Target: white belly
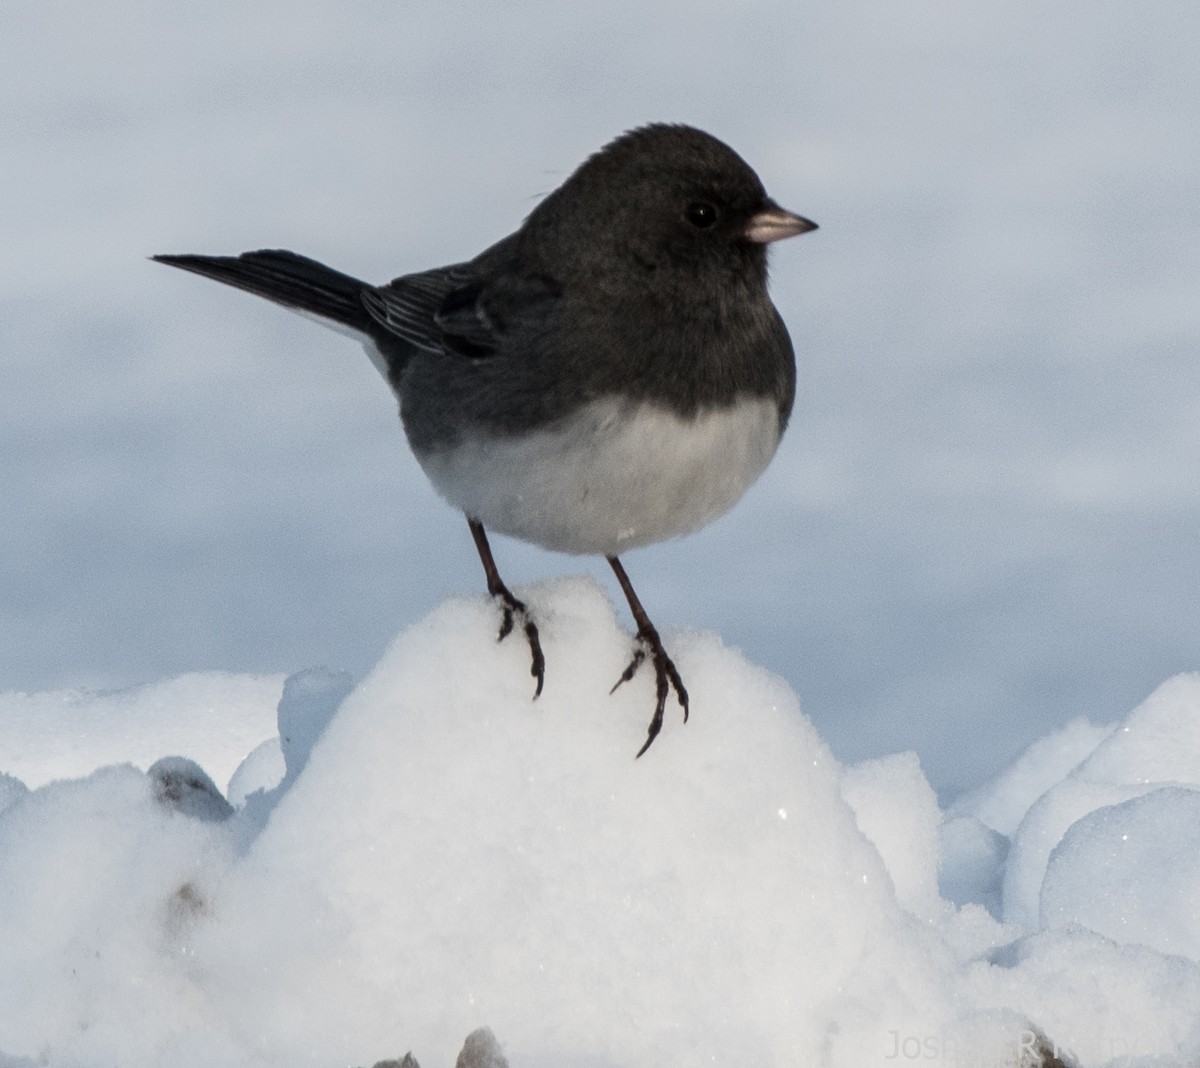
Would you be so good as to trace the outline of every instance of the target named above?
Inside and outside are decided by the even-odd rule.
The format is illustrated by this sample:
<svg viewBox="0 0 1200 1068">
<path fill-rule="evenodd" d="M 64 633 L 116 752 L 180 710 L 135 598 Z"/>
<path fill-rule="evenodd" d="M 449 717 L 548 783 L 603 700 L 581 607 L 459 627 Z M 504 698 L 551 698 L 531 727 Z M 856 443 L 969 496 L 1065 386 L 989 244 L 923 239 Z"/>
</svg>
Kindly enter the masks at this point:
<svg viewBox="0 0 1200 1068">
<path fill-rule="evenodd" d="M 767 399 L 746 400 L 726 409 L 713 409 L 688 420 L 650 404 L 607 399 L 593 402 L 566 425 L 522 439 L 500 437 L 475 439 L 448 450 L 417 457 L 440 495 L 488 528 L 561 552 L 612 555 L 699 529 L 729 510 L 769 464 L 779 441 L 778 405 Z"/>
</svg>

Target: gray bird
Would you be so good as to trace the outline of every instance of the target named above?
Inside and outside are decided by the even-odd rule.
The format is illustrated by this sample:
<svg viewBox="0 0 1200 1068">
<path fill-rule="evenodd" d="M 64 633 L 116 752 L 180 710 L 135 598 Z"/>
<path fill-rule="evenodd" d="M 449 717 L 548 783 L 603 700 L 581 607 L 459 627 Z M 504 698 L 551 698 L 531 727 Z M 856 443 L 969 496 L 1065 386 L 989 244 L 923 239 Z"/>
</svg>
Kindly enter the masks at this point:
<svg viewBox="0 0 1200 1068">
<path fill-rule="evenodd" d="M 564 553 L 604 555 L 618 579 L 637 626 L 635 652 L 614 690 L 650 659 L 656 676 L 656 705 L 639 758 L 659 734 L 672 687 L 687 721 L 688 693 L 618 558 L 630 549 L 696 531 L 728 511 L 769 464 L 792 412 L 796 375 L 791 339 L 767 291 L 767 244 L 815 229 L 815 224 L 771 201 L 755 172 L 728 146 L 698 129 L 657 123 L 627 132 L 590 157 L 511 234 L 469 261 L 407 275 L 376 287 L 289 251 L 263 249 L 238 256 L 162 255 L 153 259 L 209 277 L 327 320 L 358 335 L 396 395 L 409 445 L 438 493 L 465 514 L 482 562 L 489 592 L 502 605 L 501 640 L 519 623 L 528 641 L 538 696 L 546 666 L 534 617 L 502 581 L 487 541 L 487 528 Z"/>
</svg>

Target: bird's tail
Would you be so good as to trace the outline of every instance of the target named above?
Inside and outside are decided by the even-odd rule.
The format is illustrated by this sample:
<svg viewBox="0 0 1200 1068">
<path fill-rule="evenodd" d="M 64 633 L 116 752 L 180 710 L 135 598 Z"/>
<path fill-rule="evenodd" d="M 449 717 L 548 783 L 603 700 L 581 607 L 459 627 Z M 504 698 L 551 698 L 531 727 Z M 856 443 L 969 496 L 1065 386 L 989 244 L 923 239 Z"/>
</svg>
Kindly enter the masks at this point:
<svg viewBox="0 0 1200 1068">
<path fill-rule="evenodd" d="M 365 334 L 371 334 L 372 320 L 362 300 L 363 291 L 371 288 L 368 284 L 330 268 L 316 261 L 285 250 L 259 250 L 232 257 L 194 255 L 155 255 L 153 260 L 196 273 L 247 291 L 290 308 L 314 314 Z"/>
</svg>

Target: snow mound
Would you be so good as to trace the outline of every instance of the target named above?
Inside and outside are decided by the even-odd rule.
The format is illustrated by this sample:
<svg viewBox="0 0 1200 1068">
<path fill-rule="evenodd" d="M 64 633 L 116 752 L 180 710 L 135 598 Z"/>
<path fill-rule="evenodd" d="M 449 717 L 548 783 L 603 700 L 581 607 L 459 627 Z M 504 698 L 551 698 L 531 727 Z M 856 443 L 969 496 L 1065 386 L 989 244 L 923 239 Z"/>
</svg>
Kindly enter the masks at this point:
<svg viewBox="0 0 1200 1068">
<path fill-rule="evenodd" d="M 1137 943 L 1200 961 L 1200 915 L 1194 906 L 1200 887 L 1200 790 L 1164 787 L 1128 801 L 1097 809 L 1074 823 L 1051 854 L 1041 893 L 1041 917 L 1046 927 L 1080 924 L 1120 942 Z"/>
<path fill-rule="evenodd" d="M 277 692 L 279 739 L 246 738 L 228 802 L 189 751 L 140 771 L 126 764 L 31 790 L 0 779 L 0 1063 L 253 1068 L 370 1064 L 404 1049 L 431 1065 L 468 1061 L 525 1068 L 727 1064 L 866 1068 L 919 1059 L 986 1066 L 1039 1064 L 1051 1041 L 1100 1063 L 1120 1054 L 1147 1064 L 1200 1056 L 1200 947 L 1185 914 L 1196 874 L 1187 864 L 1151 899 L 1143 864 L 1167 865 L 1172 842 L 1194 849 L 1195 834 L 1156 821 L 1171 808 L 1178 822 L 1192 819 L 1193 790 L 1144 788 L 1141 810 L 1083 812 L 1074 778 L 1093 760 L 1051 762 L 1061 773 L 1008 837 L 965 807 L 947 820 L 911 753 L 839 767 L 785 684 L 702 632 L 665 636 L 693 698 L 690 723 L 672 706 L 662 736 L 636 761 L 654 700 L 649 670 L 610 695 L 632 642 L 592 580 L 568 579 L 523 590 L 539 620 L 548 664 L 544 694 L 534 701 L 525 644 L 496 638 L 499 616 L 489 599 L 453 600 L 401 635 L 361 685 L 330 671 L 301 672 Z M 1053 807 L 1055 829 L 1031 924 L 1001 924 L 979 903 L 944 900 L 938 883 L 998 893 L 1007 855 L 1026 856 L 1029 821 L 1056 790 L 1071 800 Z M 1086 874 L 1123 833 L 1136 833 L 1146 848 L 1106 869 L 1148 905 L 1124 931 L 1111 930 L 1121 899 L 1095 894 Z M 1158 716 L 1135 712 L 1137 768 L 1152 769 L 1157 733 L 1177 724 L 1197 687 L 1184 680 Z M 1092 767 L 1119 777 L 1123 756 L 1096 750 Z"/>
<path fill-rule="evenodd" d="M 1050 856 L 1072 826 L 1100 808 L 1122 804 L 1171 784 L 1200 788 L 1200 674 L 1183 674 L 1166 681 L 1115 729 L 1108 732 L 1090 754 L 1032 804 L 1015 831 L 1004 879 L 1004 920 L 1030 929 L 1041 925 L 1041 894 Z M 1162 833 L 1172 839 L 1178 831 L 1169 821 L 1162 825 Z M 1055 908 L 1062 919 L 1060 902 Z"/>
</svg>

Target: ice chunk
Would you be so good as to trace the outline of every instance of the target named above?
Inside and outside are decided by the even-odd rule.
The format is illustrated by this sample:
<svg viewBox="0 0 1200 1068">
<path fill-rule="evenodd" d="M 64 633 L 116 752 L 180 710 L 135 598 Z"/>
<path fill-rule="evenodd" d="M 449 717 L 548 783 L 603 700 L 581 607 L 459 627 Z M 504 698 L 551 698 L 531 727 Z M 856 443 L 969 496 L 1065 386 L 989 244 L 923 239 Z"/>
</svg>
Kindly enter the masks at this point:
<svg viewBox="0 0 1200 1068">
<path fill-rule="evenodd" d="M 497 1040 L 489 1028 L 484 1027 L 476 1030 L 469 1035 L 457 1059 L 455 1068 L 508 1068 L 508 1063 Z"/>
<path fill-rule="evenodd" d="M 1137 943 L 1200 961 L 1200 849 L 1200 790 L 1166 786 L 1120 804 L 1099 808 L 1074 823 L 1051 854 L 1041 895 L 1041 919 L 1047 928 L 1080 924 L 1121 943 Z"/>
<path fill-rule="evenodd" d="M 280 745 L 286 768 L 286 779 L 290 782 L 297 777 L 307 762 L 314 746 L 342 701 L 353 688 L 353 680 L 347 672 L 336 672 L 323 668 L 311 668 L 292 675 L 285 680 L 277 715 Z"/>
<path fill-rule="evenodd" d="M 156 799 L 161 803 L 192 818 L 217 822 L 227 819 L 233 814 L 233 808 L 217 788 L 209 776 L 193 761 L 180 757 L 164 757 L 151 766 L 147 773 Z"/>
<path fill-rule="evenodd" d="M 1164 785 L 1179 783 L 1200 786 L 1200 674 L 1182 674 L 1164 682 L 1092 751 L 1066 778 L 1045 792 L 1026 814 L 1013 840 L 1003 888 L 1003 919 L 1033 931 L 1040 923 L 1040 895 L 1049 857 L 1072 825 L 1096 809 L 1129 801 Z"/>
<path fill-rule="evenodd" d="M 862 762 L 844 769 L 841 776 L 841 793 L 853 811 L 859 828 L 878 850 L 892 880 L 899 903 L 922 919 L 934 919 L 944 912 L 937 885 L 938 855 L 938 828 L 941 817 L 935 794 L 925 778 L 916 754 L 909 752 Z"/>
<path fill-rule="evenodd" d="M 958 905 L 973 903 L 983 906 L 997 919 L 1002 913 L 1001 894 L 1005 863 L 1009 849 L 1009 840 L 970 815 L 947 818 L 940 829 L 939 891 L 944 898 Z"/>
<path fill-rule="evenodd" d="M 1005 872 L 1002 892 L 1004 921 L 1030 931 L 1038 929 L 1041 915 L 1040 896 L 1049 856 L 1073 824 L 1097 808 L 1122 802 L 1145 793 L 1154 787 L 1095 783 L 1069 778 L 1042 796 L 1025 817 L 1012 844 Z"/>
<path fill-rule="evenodd" d="M 271 791 L 280 784 L 286 771 L 282 748 L 278 736 L 263 742 L 248 754 L 231 777 L 227 790 L 228 799 L 235 808 L 243 806 L 249 796 L 257 792 Z"/>
</svg>

